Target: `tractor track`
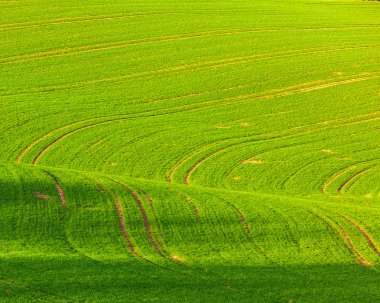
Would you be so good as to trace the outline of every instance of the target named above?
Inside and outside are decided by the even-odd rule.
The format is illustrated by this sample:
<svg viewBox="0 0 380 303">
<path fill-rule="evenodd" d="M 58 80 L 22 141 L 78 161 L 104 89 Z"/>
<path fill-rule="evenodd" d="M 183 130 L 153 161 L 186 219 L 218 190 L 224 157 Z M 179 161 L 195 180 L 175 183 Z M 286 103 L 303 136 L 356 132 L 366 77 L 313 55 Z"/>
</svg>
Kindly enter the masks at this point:
<svg viewBox="0 0 380 303">
<path fill-rule="evenodd" d="M 380 252 L 376 246 L 372 239 L 369 235 L 361 226 L 351 219 L 346 217 L 347 216 L 342 215 L 338 213 L 337 214 L 337 215 L 354 225 L 362 234 L 367 240 L 369 244 L 375 253 L 380 256 Z"/>
</svg>

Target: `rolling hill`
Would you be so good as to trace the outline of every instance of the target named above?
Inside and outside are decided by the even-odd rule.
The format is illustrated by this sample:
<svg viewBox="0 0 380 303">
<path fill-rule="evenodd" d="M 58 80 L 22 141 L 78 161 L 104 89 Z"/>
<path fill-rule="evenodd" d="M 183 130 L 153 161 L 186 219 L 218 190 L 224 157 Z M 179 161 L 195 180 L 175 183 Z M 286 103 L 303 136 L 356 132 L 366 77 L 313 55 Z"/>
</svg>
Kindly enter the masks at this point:
<svg viewBox="0 0 380 303">
<path fill-rule="evenodd" d="M 102 0 L 81 1 L 4 0 L 0 4 L 0 302 L 380 302 L 380 18 L 380 3 L 375 1 L 345 0 L 244 1 Z"/>
</svg>

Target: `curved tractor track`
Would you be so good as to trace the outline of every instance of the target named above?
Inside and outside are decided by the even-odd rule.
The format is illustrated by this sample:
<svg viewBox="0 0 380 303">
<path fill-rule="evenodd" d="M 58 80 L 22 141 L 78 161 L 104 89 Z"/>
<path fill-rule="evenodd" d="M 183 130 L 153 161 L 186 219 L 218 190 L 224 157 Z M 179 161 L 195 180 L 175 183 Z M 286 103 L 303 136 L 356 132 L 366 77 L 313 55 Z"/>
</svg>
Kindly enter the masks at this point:
<svg viewBox="0 0 380 303">
<path fill-rule="evenodd" d="M 380 252 L 376 246 L 374 242 L 367 232 L 361 226 L 351 219 L 338 213 L 337 214 L 337 215 L 354 225 L 362 234 L 367 240 L 369 244 L 372 248 L 375 253 L 380 256 Z"/>
</svg>

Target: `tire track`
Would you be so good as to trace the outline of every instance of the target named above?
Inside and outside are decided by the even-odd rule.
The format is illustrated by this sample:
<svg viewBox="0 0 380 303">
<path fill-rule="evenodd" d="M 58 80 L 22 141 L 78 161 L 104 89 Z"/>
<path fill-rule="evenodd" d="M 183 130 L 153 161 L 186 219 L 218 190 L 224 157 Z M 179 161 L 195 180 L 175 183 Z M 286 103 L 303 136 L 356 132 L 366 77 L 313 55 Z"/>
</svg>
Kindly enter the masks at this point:
<svg viewBox="0 0 380 303">
<path fill-rule="evenodd" d="M 147 194 L 148 193 L 143 192 L 144 195 L 149 204 L 155 219 L 156 224 L 158 231 L 159 234 L 162 241 L 165 242 L 165 239 L 162 232 L 161 227 L 159 223 L 159 221 L 154 207 L 152 198 Z"/>
<path fill-rule="evenodd" d="M 164 257 L 162 252 L 160 248 L 153 238 L 152 236 L 150 223 L 148 217 L 141 200 L 140 199 L 137 194 L 131 189 L 122 183 L 118 181 L 112 179 L 112 181 L 118 184 L 122 187 L 128 192 L 132 195 L 140 210 L 145 226 L 146 234 L 148 239 L 156 251 L 160 256 Z"/>
<path fill-rule="evenodd" d="M 60 198 L 64 212 L 64 215 L 67 220 L 67 205 L 65 196 L 64 191 L 57 179 L 53 174 L 48 171 L 44 170 L 43 171 L 44 173 L 51 178 L 54 183 Z M 75 246 L 69 239 L 65 229 L 64 234 L 65 232 L 65 237 L 64 241 L 67 246 L 74 252 L 82 257 L 98 264 L 105 265 L 105 263 L 90 256 L 83 252 L 79 249 L 75 247 Z"/>
<path fill-rule="evenodd" d="M 46 138 L 53 134 L 54 132 L 58 132 L 65 129 L 80 123 L 94 121 L 94 119 L 88 119 L 90 120 L 79 121 L 65 125 L 56 129 L 52 131 L 47 133 L 41 137 L 37 139 L 30 144 L 19 153 L 15 159 L 16 163 L 20 163 L 23 157 L 36 145 L 41 142 Z"/>
<path fill-rule="evenodd" d="M 213 30 L 197 32 L 168 35 L 138 39 L 132 39 L 109 42 L 91 44 L 91 45 L 67 47 L 59 49 L 45 50 L 31 53 L 0 58 L 0 64 L 25 62 L 26 61 L 39 60 L 57 57 L 68 56 L 83 53 L 94 52 L 120 48 L 122 48 L 134 45 L 151 44 L 174 41 L 188 40 L 188 39 L 212 37 L 241 34 L 267 32 L 275 32 L 280 30 L 275 28 L 259 28 L 257 29 L 245 29 L 223 30 Z M 314 30 L 311 28 L 304 28 L 296 30 L 307 30 L 305 31 Z M 281 30 L 290 30 L 288 29 L 279 29 Z"/>
<path fill-rule="evenodd" d="M 241 96 L 225 98 L 198 103 L 194 104 L 179 106 L 175 106 L 168 109 L 164 108 L 165 109 L 154 110 L 143 112 L 138 115 L 132 116 L 128 116 L 102 121 L 88 125 L 82 126 L 77 129 L 72 130 L 62 135 L 49 144 L 33 159 L 32 163 L 36 164 L 41 156 L 56 143 L 61 141 L 70 135 L 85 129 L 104 124 L 123 120 L 164 115 L 177 113 L 185 111 L 192 111 L 204 109 L 213 106 L 212 104 L 222 101 L 234 99 L 235 101 L 231 103 L 224 103 L 218 104 L 224 106 L 252 101 L 272 99 L 278 97 L 287 96 L 295 94 L 307 92 L 350 83 L 369 80 L 372 79 L 379 78 L 380 76 L 376 74 L 371 77 L 364 77 L 345 80 L 338 82 L 329 83 L 325 85 L 319 85 L 315 87 L 310 87 L 306 89 L 296 90 L 274 94 L 264 95 L 252 98 L 252 94 L 244 95 L 245 101 L 236 101 L 236 99 L 241 99 Z M 17 156 L 16 161 L 19 162 L 22 157 L 35 145 L 50 135 L 53 131 L 40 138 L 35 141 Z M 304 84 L 294 86 L 286 87 L 278 90 L 284 90 L 298 86 L 303 86 Z M 324 122 L 316 123 L 316 125 L 329 124 L 329 120 Z M 380 118 L 369 118 L 368 121 L 380 119 Z M 59 130 L 66 128 L 66 126 L 58 129 Z M 358 123 L 354 121 L 350 124 Z"/>
<path fill-rule="evenodd" d="M 169 268 L 160 265 L 148 259 L 142 255 L 138 253 L 136 248 L 128 235 L 126 231 L 125 224 L 125 220 L 123 210 L 119 198 L 112 189 L 112 192 L 116 207 L 116 209 L 119 219 L 121 232 L 129 247 L 132 255 L 141 260 L 147 263 L 164 270 L 170 272 L 176 272 Z M 145 223 L 146 230 L 150 235 L 150 231 L 149 220 L 148 222 L 148 226 L 146 221 L 147 217 L 144 209 L 141 211 L 140 205 L 135 198 L 136 197 L 132 194 L 133 197 L 139 206 L 141 212 L 145 212 L 145 217 L 143 214 L 143 218 Z M 107 179 L 121 187 L 131 193 L 130 189 L 123 184 L 113 179 L 106 177 Z M 160 252 L 160 256 L 165 257 L 161 254 Z M 148 236 L 148 238 L 150 237 L 152 236 Z M 156 245 L 155 248 L 156 250 Z"/>
<path fill-rule="evenodd" d="M 243 225 L 245 230 L 246 230 L 248 238 L 249 237 L 251 237 L 252 232 L 248 224 L 248 222 L 239 208 L 233 203 L 223 198 L 221 198 L 217 197 L 220 199 L 225 203 L 234 209 L 237 213 Z"/>
<path fill-rule="evenodd" d="M 190 184 L 190 177 L 199 166 L 201 165 L 216 154 L 225 149 L 226 148 L 221 148 L 203 157 L 195 164 L 188 170 L 185 176 L 184 181 L 185 184 L 188 185 Z"/>
<path fill-rule="evenodd" d="M 248 63 L 258 61 L 262 61 L 285 58 L 289 57 L 322 53 L 362 49 L 366 49 L 377 46 L 364 45 L 366 46 L 351 46 L 341 47 L 337 46 L 329 47 L 311 48 L 294 50 L 279 52 L 258 54 L 215 60 L 206 61 L 198 63 L 188 64 L 142 72 L 138 72 L 129 74 L 79 82 L 48 86 L 37 88 L 33 88 L 26 90 L 3 94 L 3 96 L 12 95 L 16 95 L 28 93 L 37 93 L 54 91 L 68 89 L 73 89 L 87 87 L 101 84 L 112 83 L 115 85 L 130 80 L 146 80 L 154 77 L 161 76 L 175 75 L 217 68 L 222 68 L 228 66 Z M 2 64 L 1 58 L 0 60 L 0 64 Z"/>
<path fill-rule="evenodd" d="M 336 223 L 337 225 L 340 229 L 346 241 L 348 246 L 353 253 L 358 258 L 360 263 L 363 265 L 367 266 L 371 266 L 373 264 L 365 259 L 355 248 L 353 245 L 351 240 L 348 234 L 341 225 L 337 222 Z"/>
<path fill-rule="evenodd" d="M 214 146 L 216 146 L 228 141 L 231 141 L 235 139 L 237 139 L 240 137 L 231 137 L 233 138 L 228 138 L 221 141 L 212 141 L 212 143 L 208 145 L 194 151 L 178 162 L 171 169 L 167 177 L 167 182 L 172 183 L 174 175 L 179 168 L 183 166 L 183 164 L 196 155 Z M 287 112 L 282 112 L 265 115 L 261 116 L 271 116 L 290 112 L 292 111 L 285 111 Z M 241 120 L 239 119 L 240 120 L 235 120 L 237 121 Z"/>
<path fill-rule="evenodd" d="M 68 18 L 58 18 L 40 21 L 20 22 L 4 24 L 0 24 L 0 31 L 6 31 L 22 29 L 35 28 L 46 26 L 55 25 L 63 25 L 70 24 L 85 23 L 101 21 L 111 21 L 127 19 L 131 19 L 137 17 L 143 17 L 159 15 L 167 15 L 182 14 L 180 13 L 138 13 L 134 14 L 118 15 L 88 16 Z"/>
<path fill-rule="evenodd" d="M 274 31 L 276 30 L 262 30 L 253 29 L 249 30 L 215 30 L 182 34 L 166 35 L 162 36 L 138 39 L 115 41 L 117 42 L 111 42 L 99 43 L 85 46 L 69 47 L 59 49 L 43 51 L 23 55 L 0 58 L 0 64 L 22 62 L 36 60 L 73 55 L 83 53 L 94 52 L 122 48 L 133 45 L 138 45 L 153 44 L 165 42 L 187 40 L 195 38 L 214 37 L 218 36 L 239 34 L 246 33 Z"/>
<path fill-rule="evenodd" d="M 375 118 L 369 118 L 362 120 L 355 121 L 341 124 L 334 125 L 330 125 L 323 128 L 319 127 L 315 129 L 307 129 L 308 127 L 313 126 L 327 125 L 339 121 L 344 121 L 353 118 L 348 118 L 332 120 L 315 123 L 294 128 L 283 131 L 266 133 L 266 135 L 272 134 L 270 135 L 276 134 L 280 136 L 274 136 L 267 138 L 261 138 L 256 135 L 242 141 L 233 143 L 227 146 L 224 146 L 208 154 L 203 157 L 190 168 L 186 173 L 184 179 L 184 184 L 189 185 L 190 183 L 190 177 L 194 172 L 198 168 L 205 162 L 214 156 L 230 148 L 245 144 L 251 144 L 254 142 L 258 142 L 278 140 L 310 133 L 319 132 L 338 127 L 342 127 L 348 125 L 356 123 L 363 123 L 374 120 L 372 119 L 380 120 L 380 116 Z M 301 128 L 307 130 L 301 132 L 291 133 L 292 131 Z M 187 161 L 179 162 L 183 164 Z M 177 165 L 176 169 L 180 168 Z M 364 117 L 369 115 L 367 113 Z M 256 137 L 256 139 L 252 138 Z M 220 141 L 221 143 L 224 141 Z M 226 140 L 232 140 L 228 139 Z"/>
<path fill-rule="evenodd" d="M 54 183 L 58 193 L 64 210 L 66 215 L 66 209 L 67 205 L 65 197 L 64 192 L 61 186 L 54 175 L 47 171 L 43 171 L 48 175 L 49 175 L 51 179 L 52 179 Z"/>
<path fill-rule="evenodd" d="M 173 167 L 171 169 L 167 178 L 168 182 L 171 183 L 172 183 L 174 174 L 175 174 L 178 169 L 183 166 L 183 164 L 193 157 L 194 156 L 202 152 L 203 151 L 208 149 L 213 146 L 221 144 L 221 142 L 219 141 L 214 141 L 214 142 L 202 148 L 196 150 L 189 155 L 182 159 Z M 227 139 L 225 140 L 229 140 L 231 139 Z"/>
<path fill-rule="evenodd" d="M 175 192 L 182 197 L 183 197 L 185 202 L 192 210 L 195 214 L 198 220 L 202 220 L 201 219 L 199 212 L 199 208 L 192 202 L 191 197 L 179 191 Z"/>
<path fill-rule="evenodd" d="M 116 204 L 116 208 L 119 218 L 121 231 L 123 235 L 123 236 L 127 243 L 129 247 L 132 254 L 132 255 L 137 256 L 139 255 L 137 254 L 134 246 L 131 240 L 127 234 L 125 226 L 125 219 L 123 213 L 123 209 L 116 193 L 113 191 L 114 200 Z"/>
<path fill-rule="evenodd" d="M 338 228 L 340 232 L 340 234 L 344 239 L 347 246 L 353 255 L 358 259 L 359 263 L 365 266 L 372 266 L 373 264 L 365 259 L 355 248 L 348 234 L 341 224 L 329 216 L 325 214 L 323 215 L 333 222 Z M 314 211 L 310 210 L 310 212 L 321 220 L 325 222 L 326 225 L 331 226 L 330 223 L 319 214 Z M 335 234 L 335 229 L 331 227 L 333 230 Z"/>
<path fill-rule="evenodd" d="M 339 81 L 323 84 L 309 87 L 292 90 L 277 93 L 270 95 L 259 96 L 251 99 L 248 101 L 263 100 L 270 99 L 288 96 L 303 93 L 309 92 L 316 91 L 323 89 L 339 86 L 347 84 L 360 82 L 380 78 L 380 76 L 377 71 L 377 73 L 372 73 L 375 75 L 371 76 L 355 78 Z M 229 103 L 223 105 L 238 104 L 244 103 L 248 102 L 245 99 L 244 101 Z"/>
<path fill-rule="evenodd" d="M 114 42 L 99 43 L 85 46 L 67 47 L 61 49 L 49 50 L 26 54 L 0 58 L 0 64 L 5 64 L 27 62 L 31 61 L 48 59 L 60 57 L 64 57 L 86 53 L 90 53 L 140 45 L 186 40 L 194 38 L 219 36 L 244 33 L 246 32 L 221 32 L 205 32 L 193 35 L 189 34 L 163 36 L 139 39 L 125 40 Z M 367 45 L 329 46 L 289 50 L 278 52 L 265 53 L 234 57 L 215 60 L 204 61 L 199 63 L 186 64 L 167 68 L 137 73 L 135 74 L 164 74 L 164 72 L 173 72 L 185 70 L 196 71 L 202 69 L 220 67 L 231 65 L 249 63 L 249 62 L 266 60 L 314 54 L 362 49 L 376 48 L 380 45 Z M 130 77 L 130 75 L 123 75 L 125 76 L 112 77 L 99 80 L 105 82 L 110 82 Z M 81 84 L 90 83 L 92 81 L 86 81 Z"/>
<path fill-rule="evenodd" d="M 178 262 L 188 270 L 193 268 L 186 265 L 183 259 L 171 255 L 169 259 L 167 254 L 158 244 L 154 239 L 149 220 L 146 212 L 142 202 L 139 197 L 138 194 L 124 184 L 116 180 L 108 178 L 108 179 L 122 187 L 125 190 L 131 194 L 139 208 L 144 222 L 147 237 L 149 241 L 154 248 L 157 253 L 166 260 L 167 260 L 174 264 L 178 265 Z M 150 196 L 143 192 L 143 193 L 151 207 L 152 211 L 154 215 L 158 230 L 162 240 L 162 242 L 165 242 L 159 223 L 158 218 L 156 214 L 153 206 L 153 202 Z M 140 255 L 135 252 L 136 256 L 148 262 L 165 270 L 169 271 L 174 272 L 172 269 L 158 265 L 158 264 L 151 261 Z M 120 201 L 118 202 L 118 214 L 119 212 L 119 205 L 121 209 Z M 123 227 L 124 225 L 124 218 L 123 220 Z"/>
<path fill-rule="evenodd" d="M 375 162 L 380 160 L 378 159 L 373 159 L 373 160 L 361 162 L 350 166 L 345 168 L 341 170 L 335 174 L 328 180 L 325 182 L 321 189 L 322 193 L 327 194 L 328 194 L 327 191 L 328 187 L 341 177 L 348 172 L 356 169 L 361 167 L 361 166 L 369 164 L 372 162 Z M 342 186 L 343 186 L 344 189 L 344 182 L 340 187 L 340 194 L 342 191 Z M 347 182 L 348 181 L 349 184 L 350 180 L 349 180 L 345 181 Z"/>
<path fill-rule="evenodd" d="M 351 219 L 348 218 L 338 213 L 337 214 L 337 215 L 354 225 L 362 234 L 367 240 L 369 244 L 375 253 L 380 256 L 380 252 L 376 246 L 372 239 L 368 234 L 361 226 Z"/>
<path fill-rule="evenodd" d="M 350 183 L 356 179 L 361 175 L 372 169 L 373 168 L 365 168 L 367 169 L 363 169 L 357 172 L 353 175 L 352 175 L 339 187 L 338 192 L 338 193 L 342 195 L 345 191 L 345 190 Z"/>
<path fill-rule="evenodd" d="M 32 161 L 32 164 L 37 164 L 37 163 L 39 159 L 50 147 L 66 138 L 67 137 L 73 134 L 86 129 L 101 125 L 114 122 L 115 121 L 105 121 L 97 123 L 96 123 L 80 127 L 62 135 L 43 148 Z"/>
</svg>

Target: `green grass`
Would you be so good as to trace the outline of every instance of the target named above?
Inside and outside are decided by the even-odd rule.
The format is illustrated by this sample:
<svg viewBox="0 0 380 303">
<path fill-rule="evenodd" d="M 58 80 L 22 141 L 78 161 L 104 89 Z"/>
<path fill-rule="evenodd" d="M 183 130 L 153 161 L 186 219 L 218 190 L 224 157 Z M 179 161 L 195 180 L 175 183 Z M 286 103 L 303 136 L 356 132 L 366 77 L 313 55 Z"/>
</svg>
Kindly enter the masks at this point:
<svg viewBox="0 0 380 303">
<path fill-rule="evenodd" d="M 380 185 L 379 133 L 380 107 L 380 3 L 376 1 L 344 0 L 248 1 L 56 1 L 0 1 L 0 302 L 361 302 L 380 301 Z"/>
</svg>

